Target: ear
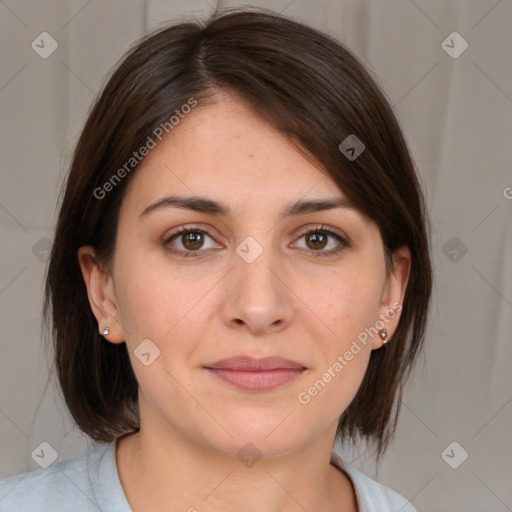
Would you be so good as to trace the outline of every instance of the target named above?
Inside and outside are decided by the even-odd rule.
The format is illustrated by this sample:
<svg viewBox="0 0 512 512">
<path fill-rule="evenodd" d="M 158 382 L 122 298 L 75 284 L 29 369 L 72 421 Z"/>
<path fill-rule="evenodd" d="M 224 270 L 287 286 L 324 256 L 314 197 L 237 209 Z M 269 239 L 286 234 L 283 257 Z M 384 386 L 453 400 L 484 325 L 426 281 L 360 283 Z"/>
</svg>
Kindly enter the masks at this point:
<svg viewBox="0 0 512 512">
<path fill-rule="evenodd" d="M 381 304 L 379 310 L 379 316 L 375 323 L 377 330 L 385 329 L 387 332 L 387 341 L 390 340 L 398 325 L 401 314 L 403 301 L 409 278 L 411 266 L 411 255 L 409 247 L 403 246 L 393 252 L 392 256 L 393 268 L 387 276 L 381 299 Z M 382 347 L 384 340 L 377 334 L 372 341 L 372 349 L 376 349 Z"/>
<path fill-rule="evenodd" d="M 91 246 L 80 247 L 77 254 L 83 277 L 86 285 L 89 302 L 93 313 L 97 319 L 99 332 L 110 342 L 115 344 L 124 342 L 124 337 L 123 330 L 118 321 L 119 315 L 112 278 L 109 272 L 102 268 L 97 261 L 94 248 Z M 103 335 L 103 329 L 108 326 L 110 330 L 109 334 Z"/>
</svg>

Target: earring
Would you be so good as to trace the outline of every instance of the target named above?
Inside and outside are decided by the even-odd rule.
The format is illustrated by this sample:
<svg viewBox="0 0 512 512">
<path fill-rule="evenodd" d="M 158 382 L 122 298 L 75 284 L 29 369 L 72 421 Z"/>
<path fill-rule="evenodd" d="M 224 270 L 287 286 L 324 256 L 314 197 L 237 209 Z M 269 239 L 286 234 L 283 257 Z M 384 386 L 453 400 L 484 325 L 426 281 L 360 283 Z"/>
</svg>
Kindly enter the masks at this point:
<svg viewBox="0 0 512 512">
<path fill-rule="evenodd" d="M 387 341 L 387 336 L 388 336 L 387 332 L 384 328 L 383 330 L 377 332 L 383 341 L 383 344 L 386 344 L 388 340 Z"/>
<path fill-rule="evenodd" d="M 103 330 L 102 334 L 104 335 L 104 336 L 109 334 L 110 330 L 110 329 L 107 325 Z"/>
</svg>

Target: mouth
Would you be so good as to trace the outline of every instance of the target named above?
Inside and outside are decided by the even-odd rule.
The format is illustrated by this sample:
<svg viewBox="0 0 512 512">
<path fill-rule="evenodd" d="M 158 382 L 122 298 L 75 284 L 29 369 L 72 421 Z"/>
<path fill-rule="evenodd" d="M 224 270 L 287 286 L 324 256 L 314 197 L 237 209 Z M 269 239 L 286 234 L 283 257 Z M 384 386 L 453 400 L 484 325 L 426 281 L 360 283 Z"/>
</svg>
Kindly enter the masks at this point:
<svg viewBox="0 0 512 512">
<path fill-rule="evenodd" d="M 225 359 L 204 367 L 207 370 L 213 375 L 230 384 L 240 389 L 256 391 L 262 391 L 274 389 L 287 383 L 295 379 L 304 373 L 308 369 L 300 363 L 279 357 L 269 357 L 261 359 L 256 359 L 249 356 L 241 356 Z"/>
</svg>

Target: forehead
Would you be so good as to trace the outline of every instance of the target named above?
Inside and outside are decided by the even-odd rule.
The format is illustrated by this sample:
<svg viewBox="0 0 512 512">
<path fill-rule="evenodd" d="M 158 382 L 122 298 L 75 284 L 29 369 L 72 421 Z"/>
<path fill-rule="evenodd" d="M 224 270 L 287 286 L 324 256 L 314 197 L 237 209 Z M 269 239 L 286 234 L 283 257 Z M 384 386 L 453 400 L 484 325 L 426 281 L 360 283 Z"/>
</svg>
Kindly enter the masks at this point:
<svg viewBox="0 0 512 512">
<path fill-rule="evenodd" d="M 151 202 L 168 194 L 198 195 L 211 197 L 233 205 L 233 210 L 253 208 L 265 208 L 274 204 L 288 203 L 303 197 L 339 197 L 343 195 L 331 177 L 316 164 L 304 156 L 288 138 L 269 124 L 260 114 L 240 99 L 223 94 L 213 103 L 205 105 L 199 104 L 172 129 L 141 163 L 129 185 L 125 201 L 140 211 Z"/>
</svg>

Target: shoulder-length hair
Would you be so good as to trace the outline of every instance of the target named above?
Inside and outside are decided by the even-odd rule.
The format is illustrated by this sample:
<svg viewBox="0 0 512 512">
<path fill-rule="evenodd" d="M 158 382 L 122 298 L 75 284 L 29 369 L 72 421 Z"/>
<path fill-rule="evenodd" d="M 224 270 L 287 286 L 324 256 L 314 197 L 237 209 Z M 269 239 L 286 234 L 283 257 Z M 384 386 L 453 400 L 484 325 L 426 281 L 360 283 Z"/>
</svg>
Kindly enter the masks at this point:
<svg viewBox="0 0 512 512">
<path fill-rule="evenodd" d="M 371 353 L 368 368 L 356 396 L 339 419 L 337 435 L 355 440 L 362 437 L 377 449 L 377 459 L 384 452 L 395 430 L 402 397 L 402 387 L 411 370 L 424 341 L 432 283 L 428 221 L 422 192 L 407 145 L 387 99 L 364 67 L 344 46 L 331 37 L 305 25 L 266 10 L 240 9 L 215 12 L 206 21 L 184 20 L 143 37 L 122 58 L 93 105 L 75 149 L 64 192 L 46 276 L 44 318 L 54 345 L 55 363 L 65 402 L 79 428 L 97 442 L 107 442 L 139 429 L 138 388 L 125 345 L 108 343 L 99 333 L 96 320 L 91 311 L 77 256 L 79 246 L 94 245 L 99 261 L 108 264 L 114 252 L 119 211 L 126 189 L 138 166 L 110 187 L 106 200 L 98 192 L 148 140 L 149 136 L 192 98 L 200 105 L 207 105 L 219 91 L 234 93 L 248 102 L 312 161 L 318 162 L 360 212 L 376 223 L 382 236 L 388 273 L 393 271 L 391 253 L 401 246 L 410 247 L 412 264 L 398 327 L 390 344 Z M 364 143 L 366 149 L 355 159 L 349 159 L 338 147 L 351 134 Z"/>
</svg>

